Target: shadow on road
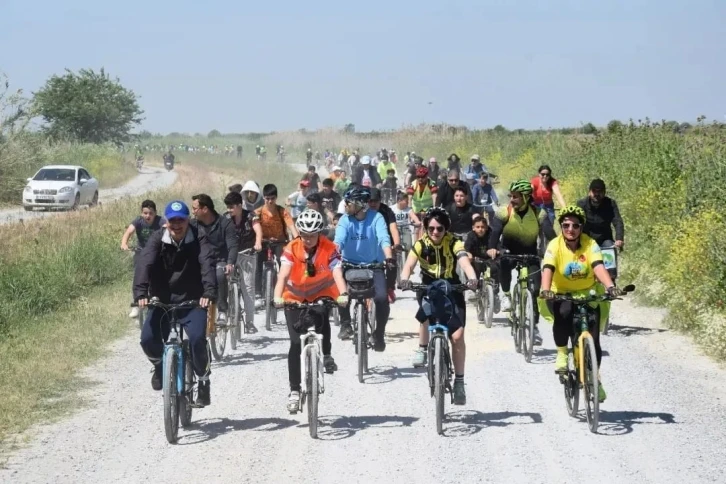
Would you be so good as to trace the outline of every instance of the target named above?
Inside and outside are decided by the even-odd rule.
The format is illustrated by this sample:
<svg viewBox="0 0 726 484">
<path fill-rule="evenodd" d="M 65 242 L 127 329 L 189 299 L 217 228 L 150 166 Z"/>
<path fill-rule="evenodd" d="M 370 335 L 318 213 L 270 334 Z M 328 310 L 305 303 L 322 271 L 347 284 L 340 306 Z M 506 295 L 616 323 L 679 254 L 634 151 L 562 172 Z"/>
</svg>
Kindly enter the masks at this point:
<svg viewBox="0 0 726 484">
<path fill-rule="evenodd" d="M 360 431 L 371 427 L 382 428 L 409 427 L 419 419 L 416 417 L 410 417 L 393 415 L 391 416 L 324 416 L 319 418 L 318 438 L 322 440 L 340 440 L 351 437 Z"/>
<path fill-rule="evenodd" d="M 449 413 L 445 417 L 443 435 L 447 437 L 459 437 L 473 435 L 488 427 L 504 427 L 512 425 L 520 425 L 537 424 L 542 423 L 542 417 L 540 413 L 530 412 L 502 412 L 484 413 L 477 411 L 469 410 L 471 411 L 461 411 Z"/>
<path fill-rule="evenodd" d="M 243 335 L 242 340 L 237 344 L 245 348 L 243 349 L 258 350 L 264 349 L 277 342 L 284 341 L 289 341 L 289 337 L 280 337 L 258 336 L 251 336 Z"/>
<path fill-rule="evenodd" d="M 666 332 L 668 331 L 667 329 L 638 327 L 632 326 L 624 326 L 613 324 L 609 328 L 608 337 L 621 337 L 640 336 L 644 336 Z"/>
<path fill-rule="evenodd" d="M 183 433 L 184 431 L 180 429 L 181 436 L 177 445 L 193 445 L 212 440 L 222 435 L 235 431 L 273 431 L 282 430 L 299 424 L 299 422 L 290 419 L 276 418 L 255 418 L 236 420 L 225 418 L 219 419 L 207 419 L 194 422 L 189 427 L 190 433 Z"/>
<path fill-rule="evenodd" d="M 621 435 L 625 435 L 633 432 L 635 425 L 652 425 L 677 424 L 674 414 L 662 412 L 657 412 L 653 413 L 649 412 L 629 411 L 605 411 L 601 410 L 598 433 L 602 435 L 608 435 L 612 436 Z"/>
<path fill-rule="evenodd" d="M 399 332 L 397 333 L 387 333 L 385 336 L 387 343 L 391 344 L 396 343 L 400 343 L 411 339 L 418 338 L 418 333 L 414 332 Z"/>
<path fill-rule="evenodd" d="M 369 368 L 369 374 L 364 377 L 364 384 L 381 384 L 390 382 L 398 379 L 415 378 L 426 374 L 427 368 L 400 368 L 389 366 Z"/>
<path fill-rule="evenodd" d="M 224 359 L 220 362 L 213 362 L 213 368 L 220 368 L 228 366 L 234 366 L 245 365 L 265 361 L 275 361 L 287 359 L 287 353 L 281 354 L 268 354 L 242 353 L 244 354 L 229 355 L 224 357 Z"/>
</svg>

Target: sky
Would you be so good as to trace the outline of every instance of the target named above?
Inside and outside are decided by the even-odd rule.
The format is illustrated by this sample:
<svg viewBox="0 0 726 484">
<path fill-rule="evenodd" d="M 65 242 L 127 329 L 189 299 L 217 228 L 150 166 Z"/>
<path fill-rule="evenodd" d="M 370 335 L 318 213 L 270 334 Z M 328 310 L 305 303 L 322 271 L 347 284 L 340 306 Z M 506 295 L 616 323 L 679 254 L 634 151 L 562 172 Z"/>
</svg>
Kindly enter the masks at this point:
<svg viewBox="0 0 726 484">
<path fill-rule="evenodd" d="M 601 126 L 613 119 L 672 119 L 694 123 L 697 116 L 726 122 L 726 0 L 564 0 L 560 1 L 498 0 L 368 0 L 364 2 L 269 0 L 260 2 L 164 0 L 105 2 L 86 0 L 0 0 L 0 70 L 8 76 L 12 86 L 30 92 L 38 90 L 51 75 L 64 73 L 64 69 L 103 68 L 139 96 L 145 119 L 140 128 L 155 132 L 258 132 L 339 127 L 352 122 L 358 131 L 399 128 L 403 125 L 440 122 L 482 129 L 500 124 L 510 129 L 575 126 L 590 122 Z"/>
</svg>

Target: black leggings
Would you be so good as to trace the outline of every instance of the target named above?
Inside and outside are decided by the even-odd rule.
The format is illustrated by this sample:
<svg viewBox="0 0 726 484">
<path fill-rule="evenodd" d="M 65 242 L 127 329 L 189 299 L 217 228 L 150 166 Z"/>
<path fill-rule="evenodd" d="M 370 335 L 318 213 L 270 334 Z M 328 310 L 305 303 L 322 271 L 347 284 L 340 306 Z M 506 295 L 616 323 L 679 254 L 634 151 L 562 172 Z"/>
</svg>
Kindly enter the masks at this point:
<svg viewBox="0 0 726 484">
<path fill-rule="evenodd" d="M 547 304 L 549 309 L 554 316 L 553 335 L 556 346 L 561 347 L 567 346 L 568 340 L 574 336 L 573 317 L 576 313 L 576 309 L 571 301 L 548 301 Z M 594 341 L 597 359 L 598 367 L 600 367 L 602 356 L 602 352 L 600 344 L 600 309 L 599 307 L 589 312 L 589 329 Z"/>
<path fill-rule="evenodd" d="M 528 286 L 534 298 L 532 302 L 535 326 L 539 321 L 539 311 L 536 298 L 538 297 L 541 285 L 541 268 L 539 264 L 531 262 L 527 264 L 529 274 L 528 281 Z M 499 276 L 502 287 L 505 292 L 510 292 L 512 283 L 512 272 L 515 266 L 515 261 L 504 259 L 499 260 L 500 267 Z"/>
<path fill-rule="evenodd" d="M 323 353 L 326 357 L 331 354 L 332 347 L 331 338 L 331 330 L 328 310 L 323 308 L 320 309 L 314 308 L 312 309 L 285 309 L 285 316 L 290 339 L 290 346 L 288 354 L 288 367 L 290 387 L 291 391 L 300 391 L 301 383 L 301 364 L 300 360 L 302 347 L 301 342 L 301 335 L 293 328 L 293 324 L 303 317 L 303 312 L 308 310 L 313 311 L 320 312 L 323 319 L 321 330 L 323 337 Z"/>
</svg>

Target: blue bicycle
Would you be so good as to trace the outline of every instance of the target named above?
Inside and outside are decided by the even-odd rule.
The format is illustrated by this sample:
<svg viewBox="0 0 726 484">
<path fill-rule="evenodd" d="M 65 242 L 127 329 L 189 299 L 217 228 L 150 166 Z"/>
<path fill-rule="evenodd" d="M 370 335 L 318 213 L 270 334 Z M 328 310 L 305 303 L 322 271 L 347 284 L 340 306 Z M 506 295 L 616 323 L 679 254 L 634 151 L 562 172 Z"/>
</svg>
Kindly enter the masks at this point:
<svg viewBox="0 0 726 484">
<path fill-rule="evenodd" d="M 153 298 L 148 303 L 149 307 L 161 308 L 169 317 L 171 330 L 163 352 L 163 383 L 164 421 L 166 437 L 169 443 L 176 443 L 180 420 L 183 427 L 187 427 L 191 422 L 192 408 L 202 408 L 195 403 L 194 394 L 196 387 L 196 377 L 192 365 L 192 357 L 189 343 L 184 334 L 180 319 L 177 314 L 182 310 L 187 310 L 199 307 L 199 301 L 187 301 L 177 304 L 163 304 L 157 298 Z"/>
</svg>

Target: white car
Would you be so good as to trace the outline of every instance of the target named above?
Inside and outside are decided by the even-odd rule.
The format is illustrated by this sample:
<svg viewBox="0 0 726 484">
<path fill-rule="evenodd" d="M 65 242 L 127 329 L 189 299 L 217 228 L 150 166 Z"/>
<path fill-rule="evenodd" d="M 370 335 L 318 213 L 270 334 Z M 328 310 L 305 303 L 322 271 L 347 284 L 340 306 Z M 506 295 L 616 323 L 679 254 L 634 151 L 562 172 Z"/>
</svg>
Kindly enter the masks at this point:
<svg viewBox="0 0 726 484">
<path fill-rule="evenodd" d="M 78 209 L 80 205 L 96 206 L 98 202 L 98 180 L 91 176 L 87 170 L 80 166 L 64 165 L 50 165 L 42 168 L 31 178 L 27 179 L 28 183 L 23 192 L 23 206 L 26 211 L 30 211 L 37 207 L 48 209 Z"/>
</svg>

